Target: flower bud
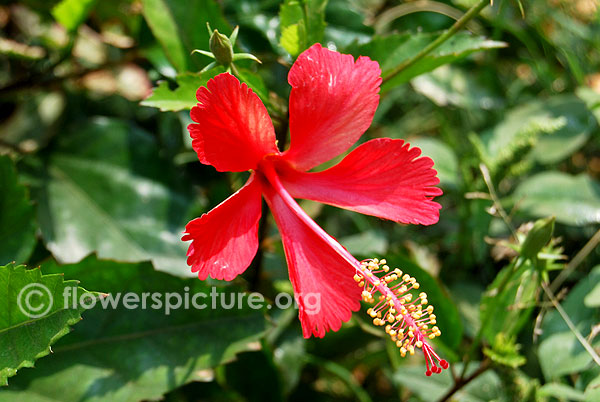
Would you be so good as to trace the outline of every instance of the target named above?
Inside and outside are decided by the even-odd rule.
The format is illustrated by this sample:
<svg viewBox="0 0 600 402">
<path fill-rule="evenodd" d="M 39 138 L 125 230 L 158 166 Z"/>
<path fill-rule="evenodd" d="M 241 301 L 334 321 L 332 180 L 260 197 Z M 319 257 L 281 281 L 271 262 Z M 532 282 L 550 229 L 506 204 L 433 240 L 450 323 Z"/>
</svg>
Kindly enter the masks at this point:
<svg viewBox="0 0 600 402">
<path fill-rule="evenodd" d="M 224 66 L 230 66 L 233 60 L 233 55 L 234 55 L 232 43 L 228 37 L 220 33 L 215 29 L 211 35 L 209 43 L 209 47 L 215 58 L 218 63 Z"/>
</svg>

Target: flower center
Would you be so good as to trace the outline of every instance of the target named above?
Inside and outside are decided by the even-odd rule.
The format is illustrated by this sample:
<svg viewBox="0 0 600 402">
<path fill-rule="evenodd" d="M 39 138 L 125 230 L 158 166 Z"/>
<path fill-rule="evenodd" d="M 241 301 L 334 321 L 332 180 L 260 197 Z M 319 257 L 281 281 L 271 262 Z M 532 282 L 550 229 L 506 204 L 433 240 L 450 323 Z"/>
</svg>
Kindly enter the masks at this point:
<svg viewBox="0 0 600 402">
<path fill-rule="evenodd" d="M 417 290 L 420 286 L 416 279 L 396 268 L 392 270 L 386 263 L 386 260 L 370 259 L 362 261 L 354 278 L 358 285 L 363 288 L 362 296 L 364 301 L 368 303 L 376 303 L 374 307 L 369 308 L 367 312 L 373 319 L 373 324 L 379 326 L 385 326 L 385 331 L 400 350 L 401 356 L 405 357 L 407 353 L 414 356 L 415 348 L 421 348 L 424 354 L 426 362 L 426 375 L 429 376 L 433 373 L 439 373 L 449 366 L 448 362 L 438 356 L 428 342 L 441 334 L 440 330 L 436 325 L 436 316 L 432 305 L 428 305 L 427 294 L 423 292 L 413 299 L 413 290 Z"/>
</svg>

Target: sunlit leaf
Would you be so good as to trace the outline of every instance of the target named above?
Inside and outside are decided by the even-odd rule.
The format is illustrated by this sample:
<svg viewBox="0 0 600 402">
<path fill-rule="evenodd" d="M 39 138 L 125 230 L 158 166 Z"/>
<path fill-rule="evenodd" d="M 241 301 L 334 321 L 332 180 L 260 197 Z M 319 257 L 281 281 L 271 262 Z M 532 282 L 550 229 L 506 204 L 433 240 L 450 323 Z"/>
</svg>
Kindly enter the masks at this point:
<svg viewBox="0 0 600 402">
<path fill-rule="evenodd" d="M 82 309 L 78 303 L 79 297 L 96 297 L 78 286 L 78 282 L 74 280 L 64 281 L 63 275 L 42 275 L 40 269 L 26 270 L 24 266 L 9 265 L 0 267 L 0 385 L 7 385 L 7 379 L 17 374 L 20 369 L 33 367 L 36 360 L 48 355 L 52 352 L 50 346 L 70 332 L 70 327 L 80 322 Z M 78 296 L 73 303 L 64 303 L 66 291 Z"/>
<path fill-rule="evenodd" d="M 566 224 L 578 226 L 600 222 L 600 185 L 588 176 L 584 174 L 573 176 L 560 172 L 553 172 L 549 171 L 537 174 L 523 181 L 516 189 L 511 197 L 519 212 L 534 217 L 540 217 L 555 216 L 557 221 Z"/>
</svg>

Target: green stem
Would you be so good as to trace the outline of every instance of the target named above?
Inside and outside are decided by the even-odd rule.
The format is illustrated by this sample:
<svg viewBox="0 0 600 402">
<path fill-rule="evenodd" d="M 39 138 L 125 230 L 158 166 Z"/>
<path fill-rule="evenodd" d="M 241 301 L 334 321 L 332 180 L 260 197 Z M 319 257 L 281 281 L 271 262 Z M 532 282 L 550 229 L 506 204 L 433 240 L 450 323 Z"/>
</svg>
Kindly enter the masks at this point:
<svg viewBox="0 0 600 402">
<path fill-rule="evenodd" d="M 555 296 L 546 283 L 542 282 L 542 287 L 548 297 L 567 325 L 571 331 L 576 337 L 580 343 L 592 358 L 597 365 L 600 366 L 600 356 L 596 352 L 589 342 L 585 339 L 581 333 L 576 327 L 566 312 L 558 302 Z"/>
<path fill-rule="evenodd" d="M 453 24 L 453 26 L 424 48 L 416 55 L 413 57 L 404 61 L 383 77 L 382 84 L 387 82 L 409 67 L 410 67 L 422 59 L 450 38 L 460 30 L 472 19 L 480 13 L 490 2 L 490 0 L 481 0 L 470 9 L 459 19 Z"/>
</svg>

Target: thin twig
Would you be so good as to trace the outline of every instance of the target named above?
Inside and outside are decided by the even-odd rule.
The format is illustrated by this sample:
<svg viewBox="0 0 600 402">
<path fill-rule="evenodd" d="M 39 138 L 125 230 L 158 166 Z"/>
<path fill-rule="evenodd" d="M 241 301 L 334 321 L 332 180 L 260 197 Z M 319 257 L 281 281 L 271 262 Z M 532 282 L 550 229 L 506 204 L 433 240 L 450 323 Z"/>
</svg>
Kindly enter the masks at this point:
<svg viewBox="0 0 600 402">
<path fill-rule="evenodd" d="M 458 391 L 469 383 L 487 370 L 490 366 L 490 361 L 486 358 L 481 364 L 478 369 L 469 376 L 465 378 L 459 378 L 455 381 L 454 385 L 438 402 L 444 402 L 448 400 Z"/>
<path fill-rule="evenodd" d="M 570 275 L 591 252 L 597 247 L 600 242 L 600 228 L 590 239 L 584 246 L 566 266 L 564 270 L 555 278 L 550 287 L 551 292 L 555 292 Z"/>
<path fill-rule="evenodd" d="M 382 79 L 382 83 L 386 83 L 393 78 L 422 59 L 450 38 L 466 25 L 469 21 L 479 14 L 486 6 L 490 4 L 490 0 L 481 0 L 470 9 L 459 19 L 453 24 L 451 28 L 446 31 L 423 49 L 413 57 L 401 63 L 391 71 Z"/>
<path fill-rule="evenodd" d="M 556 299 L 552 291 L 545 282 L 542 282 L 542 287 L 546 294 L 569 328 L 574 334 L 578 340 L 590 355 L 596 364 L 600 367 L 600 358 L 594 349 L 590 344 L 583 336 L 573 323 L 568 315 L 564 310 L 560 304 Z"/>
<path fill-rule="evenodd" d="M 519 241 L 517 234 L 515 230 L 512 226 L 511 220 L 506 212 L 502 206 L 498 197 L 488 169 L 482 162 L 479 166 L 480 170 L 482 173 L 484 181 L 487 187 L 495 208 L 517 242 Z"/>
</svg>

